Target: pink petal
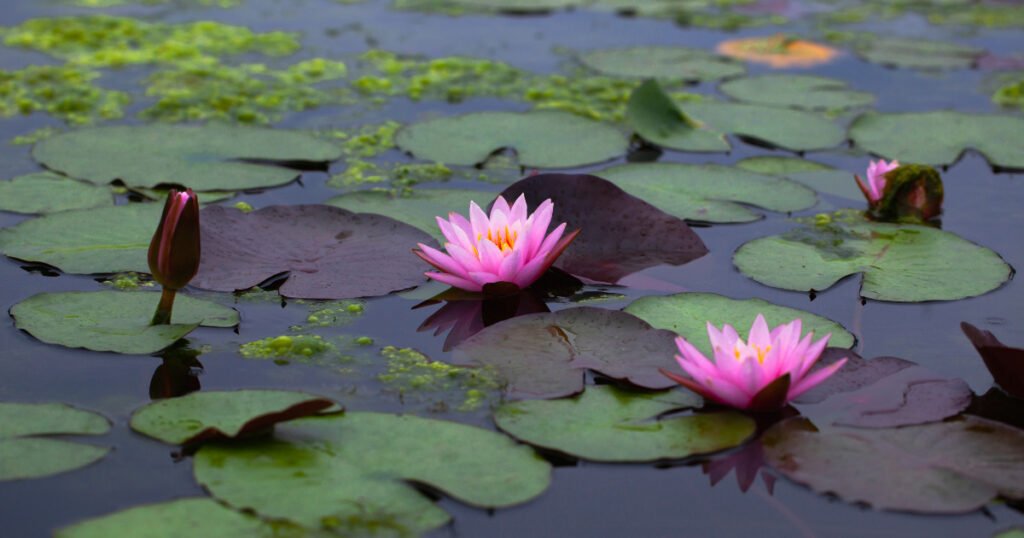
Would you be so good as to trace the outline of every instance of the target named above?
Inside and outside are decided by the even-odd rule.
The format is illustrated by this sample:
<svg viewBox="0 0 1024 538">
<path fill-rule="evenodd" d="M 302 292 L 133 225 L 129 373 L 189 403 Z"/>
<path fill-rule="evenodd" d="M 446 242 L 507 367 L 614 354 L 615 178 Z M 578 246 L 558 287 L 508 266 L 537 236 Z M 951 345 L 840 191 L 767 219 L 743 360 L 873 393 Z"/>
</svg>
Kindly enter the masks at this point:
<svg viewBox="0 0 1024 538">
<path fill-rule="evenodd" d="M 496 216 L 501 215 L 507 222 L 510 211 L 509 205 L 503 196 L 499 195 L 495 200 L 492 205 L 490 217 L 493 220 Z"/>
<path fill-rule="evenodd" d="M 756 317 L 748 334 L 747 342 L 749 346 L 755 346 L 764 349 L 771 345 L 771 333 L 768 328 L 766 321 L 763 315 L 759 313 Z"/>
<path fill-rule="evenodd" d="M 554 249 L 555 246 L 560 239 L 566 227 L 566 223 L 562 223 L 551 232 L 544 240 L 536 251 L 536 255 L 539 256 L 545 255 Z"/>
<path fill-rule="evenodd" d="M 424 274 L 428 277 L 443 283 L 462 289 L 469 291 L 481 291 L 483 286 L 478 283 L 468 280 L 446 273 L 438 273 L 428 272 Z"/>
<path fill-rule="evenodd" d="M 487 284 L 501 281 L 496 274 L 488 272 L 470 272 L 470 277 L 481 286 L 481 290 L 483 285 Z"/>
<path fill-rule="evenodd" d="M 528 252 L 531 257 L 537 255 L 551 221 L 553 209 L 553 204 L 549 199 L 544 201 L 529 218 L 529 225 L 527 230 L 528 236 Z"/>
<path fill-rule="evenodd" d="M 459 245 L 464 246 L 468 244 L 468 236 L 463 230 L 440 217 L 435 217 L 440 230 L 447 241 Z"/>
<path fill-rule="evenodd" d="M 435 267 L 445 272 L 447 272 L 464 279 L 468 278 L 468 272 L 463 266 L 450 256 L 421 243 L 418 245 L 423 254 L 418 254 L 423 259 Z"/>
<path fill-rule="evenodd" d="M 470 239 L 474 241 L 479 241 L 481 238 L 486 237 L 489 229 L 489 220 L 487 216 L 477 204 L 471 201 L 470 204 L 470 220 L 472 231 Z"/>
<path fill-rule="evenodd" d="M 510 211 L 509 220 L 513 222 L 526 221 L 527 219 L 527 204 L 525 198 L 525 194 L 521 194 L 512 206 Z"/>
<path fill-rule="evenodd" d="M 833 374 L 847 362 L 847 357 L 836 362 L 819 370 L 808 376 L 791 386 L 787 395 L 787 400 L 791 400 L 796 398 L 822 382 Z"/>
<path fill-rule="evenodd" d="M 504 256 L 499 248 L 492 242 L 486 239 L 482 239 L 476 244 L 480 255 L 480 260 L 483 271 L 489 272 L 497 274 L 498 271 L 505 256 Z"/>
<path fill-rule="evenodd" d="M 446 249 L 453 259 L 457 262 L 468 272 L 484 270 L 478 258 L 470 251 L 458 245 L 449 243 L 450 244 L 446 244 Z"/>
<path fill-rule="evenodd" d="M 460 229 L 465 233 L 467 237 L 471 236 L 475 237 L 471 223 L 464 217 L 460 214 L 453 212 L 449 212 L 449 219 L 451 224 Z"/>
<path fill-rule="evenodd" d="M 521 257 L 520 253 L 514 251 L 501 262 L 498 272 L 498 277 L 503 281 L 514 282 L 514 278 L 520 266 Z"/>
<path fill-rule="evenodd" d="M 525 288 L 537 280 L 550 265 L 547 261 L 545 257 L 537 257 L 525 263 L 516 273 L 514 281 L 520 288 Z"/>
</svg>

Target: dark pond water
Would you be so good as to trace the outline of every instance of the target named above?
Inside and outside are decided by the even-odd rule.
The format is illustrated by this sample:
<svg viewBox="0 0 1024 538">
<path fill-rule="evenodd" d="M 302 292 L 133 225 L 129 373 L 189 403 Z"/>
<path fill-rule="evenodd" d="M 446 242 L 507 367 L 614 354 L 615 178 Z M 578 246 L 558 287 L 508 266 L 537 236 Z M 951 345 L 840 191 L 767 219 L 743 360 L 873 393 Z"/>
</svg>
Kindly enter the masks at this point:
<svg viewBox="0 0 1024 538">
<path fill-rule="evenodd" d="M 556 467 L 551 487 L 538 500 L 513 508 L 488 513 L 443 497 L 437 502 L 455 518 L 430 536 L 840 536 L 987 536 L 1014 525 L 1024 525 L 1024 514 L 998 502 L 963 516 L 924 516 L 878 511 L 822 496 L 780 477 L 770 491 L 760 479 L 744 494 L 730 475 L 713 487 L 697 459 L 667 466 L 572 463 Z M 667 20 L 622 17 L 584 10 L 529 17 L 479 16 L 453 17 L 392 10 L 386 0 L 347 5 L 325 0 L 246 0 L 242 6 L 225 10 L 178 4 L 121 7 L 104 11 L 165 22 L 211 19 L 255 29 L 303 32 L 303 50 L 283 63 L 314 56 L 342 58 L 371 48 L 428 56 L 465 55 L 504 61 L 520 68 L 542 73 L 559 71 L 566 57 L 553 51 L 646 44 L 680 45 L 709 49 L 726 38 L 785 31 L 814 33 L 810 22 L 728 33 L 678 26 Z M 115 427 L 101 442 L 116 447 L 103 461 L 80 470 L 44 479 L 0 483 L 2 536 L 47 536 L 54 528 L 140 504 L 205 494 L 191 477 L 191 461 L 177 457 L 173 448 L 129 431 L 129 413 L 150 401 L 149 385 L 160 358 L 81 351 L 45 345 L 8 322 L 0 326 L 0 401 L 62 401 L 107 415 Z M 856 351 L 865 357 L 895 355 L 922 364 L 945 376 L 963 378 L 978 395 L 988 391 L 993 381 L 958 326 L 962 320 L 993 331 L 1008 345 L 1024 346 L 1024 290 L 1013 279 L 991 293 L 961 301 L 913 304 L 860 301 L 857 279 L 849 278 L 816 297 L 764 287 L 737 272 L 730 256 L 741 243 L 790 229 L 786 216 L 770 213 L 763 222 L 697 228 L 712 254 L 682 267 L 661 266 L 644 271 L 634 287 L 590 288 L 624 295 L 598 305 L 618 309 L 638 297 L 685 290 L 715 292 L 738 298 L 757 297 L 835 319 L 857 336 Z M 369 375 L 325 366 L 242 358 L 238 345 L 285 332 L 308 316 L 309 306 L 296 301 L 246 300 L 195 292 L 238 308 L 243 320 L 237 331 L 200 329 L 188 336 L 191 347 L 203 347 L 201 389 L 273 388 L 296 389 L 331 397 L 354 409 L 384 410 L 447 418 L 493 428 L 487 413 L 430 412 L 430 401 L 398 400 Z M 996 251 L 1015 268 L 1024 264 L 1021 174 L 994 173 L 983 157 L 970 152 L 944 173 L 946 197 L 941 227 Z M 866 63 L 847 53 L 828 65 L 795 71 L 851 80 L 856 89 L 876 93 L 878 111 L 953 109 L 974 112 L 996 112 L 983 85 L 987 72 L 976 70 L 933 72 L 889 69 Z M 433 358 L 444 358 L 443 337 L 415 330 L 437 307 L 411 309 L 422 299 L 394 295 L 366 300 L 365 314 L 343 327 L 320 329 L 317 334 L 371 336 L 376 344 L 362 355 L 371 363 L 379 346 L 415 347 Z M 278 125 L 293 128 L 348 126 L 393 119 L 399 121 L 483 109 L 525 109 L 522 103 L 481 97 L 457 105 L 397 98 L 378 108 L 331 106 L 286 116 Z M 0 306 L 5 310 L 36 292 L 103 289 L 93 276 L 54 274 L 5 257 L 0 263 Z M 1024 50 L 1024 32 L 984 29 L 974 32 L 931 26 L 920 16 L 911 15 L 861 28 L 973 44 L 1004 56 Z M 236 198 L 257 206 L 321 202 L 339 192 L 324 185 L 327 173 L 305 172 L 300 183 Z M 0 11 L 0 25 L 9 26 L 33 17 L 93 12 L 52 2 L 13 4 Z M 791 155 L 734 141 L 735 150 L 726 156 L 665 152 L 661 161 L 733 163 L 749 155 Z M 37 170 L 26 145 L 0 145 L 0 166 L 5 178 Z M 139 67 L 110 73 L 102 83 L 132 92 L 137 101 L 126 111 L 129 118 L 146 102 L 135 82 L 150 68 Z M 0 119 L 0 139 L 5 140 L 60 121 L 38 115 Z M 868 157 L 845 148 L 808 155 L 821 162 L 861 174 Z M 0 47 L 0 69 L 58 62 L 40 53 Z M 807 216 L 845 205 L 845 201 L 822 194 L 818 206 L 800 213 Z M 504 185 L 454 179 L 449 185 L 498 192 Z M 0 226 L 11 226 L 29 217 L 0 212 Z M 715 94 L 714 84 L 702 84 L 690 91 Z M 410 160 L 395 149 L 381 159 Z M 752 74 L 770 70 L 751 64 Z M 552 303 L 552 310 L 573 304 Z"/>
</svg>

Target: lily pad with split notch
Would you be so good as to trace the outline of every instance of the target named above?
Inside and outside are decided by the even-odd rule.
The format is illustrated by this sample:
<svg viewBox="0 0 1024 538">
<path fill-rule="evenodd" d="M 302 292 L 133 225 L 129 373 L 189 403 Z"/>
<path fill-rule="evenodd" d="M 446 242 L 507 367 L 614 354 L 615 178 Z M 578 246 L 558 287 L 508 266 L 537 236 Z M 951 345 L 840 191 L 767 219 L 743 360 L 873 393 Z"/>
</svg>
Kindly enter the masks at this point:
<svg viewBox="0 0 1024 538">
<path fill-rule="evenodd" d="M 874 103 L 874 96 L 867 92 L 851 90 L 847 81 L 819 76 L 791 74 L 769 74 L 731 80 L 721 84 L 718 89 L 733 99 L 754 104 L 794 108 L 804 110 L 841 110 L 866 106 Z"/>
<path fill-rule="evenodd" d="M 624 155 L 629 141 L 614 127 L 562 111 L 541 110 L 522 113 L 516 112 L 478 112 L 429 120 L 405 126 L 395 134 L 395 145 L 419 158 L 441 162 L 451 165 L 476 165 L 485 162 L 492 153 L 504 148 L 515 149 L 520 166 L 542 168 L 568 168 L 606 161 Z"/>
<path fill-rule="evenodd" d="M 634 78 L 656 78 L 669 81 L 699 82 L 717 80 L 741 75 L 746 72 L 746 67 L 742 62 L 704 50 L 684 47 L 643 46 L 639 47 L 594 50 L 580 54 L 579 59 L 586 67 L 603 75 Z"/>
<path fill-rule="evenodd" d="M 710 222 L 748 222 L 762 218 L 763 215 L 740 204 L 750 205 L 773 211 L 786 212 L 805 209 L 817 203 L 813 191 L 790 180 L 716 164 L 697 165 L 680 163 L 638 163 L 612 167 L 596 172 L 603 178 L 611 181 L 629 193 L 650 203 L 663 211 L 683 219 Z"/>
<path fill-rule="evenodd" d="M 49 344 L 129 354 L 147 354 L 156 352 L 172 344 L 200 325 L 227 328 L 239 324 L 239 314 L 234 309 L 212 302 L 193 298 L 181 293 L 177 294 L 170 324 L 153 326 L 149 324 L 160 298 L 160 292 L 128 292 L 104 290 L 93 292 L 70 292 L 40 293 L 14 305 L 10 310 L 16 327 Z"/>
<path fill-rule="evenodd" d="M 336 405 L 331 400 L 305 393 L 276 390 L 240 390 L 232 391 L 196 392 L 184 396 L 156 401 L 137 410 L 132 414 L 131 425 L 133 430 L 170 444 L 187 444 L 204 442 L 216 439 L 237 438 L 272 427 L 276 424 L 325 411 Z"/>
<path fill-rule="evenodd" d="M 293 206 L 270 206 L 247 213 L 233 208 L 210 206 L 200 210 L 203 256 L 193 286 L 208 290 L 231 292 L 248 289 L 283 273 L 290 273 L 279 289 L 281 296 L 314 299 L 339 299 L 385 295 L 393 291 L 414 287 L 426 281 L 424 265 L 409 250 L 419 242 L 434 244 L 433 239 L 423 231 L 385 216 L 368 213 L 355 213 L 329 205 L 297 205 Z"/>
<path fill-rule="evenodd" d="M 194 456 L 195 480 L 218 499 L 240 509 L 248 509 L 265 518 L 288 520 L 313 530 L 329 530 L 342 535 L 361 535 L 375 530 L 395 535 L 418 534 L 443 525 L 452 517 L 409 483 L 419 483 L 461 502 L 481 508 L 502 508 L 522 503 L 542 494 L 551 480 L 551 466 L 528 448 L 499 433 L 454 422 L 370 412 L 350 412 L 340 415 L 305 418 L 277 425 L 274 435 L 242 441 L 204 444 Z"/>
<path fill-rule="evenodd" d="M 630 392 L 607 385 L 595 385 L 573 398 L 553 400 L 529 400 L 506 404 L 495 412 L 495 422 L 499 428 L 526 443 L 589 460 L 615 462 L 642 462 L 683 458 L 732 448 L 741 444 L 755 433 L 755 420 L 733 411 L 659 417 L 664 414 L 700 406 L 703 399 L 689 392 L 680 390 L 660 393 L 642 393 Z"/>
<path fill-rule="evenodd" d="M 111 448 L 39 436 L 64 435 L 98 435 L 107 433 L 110 429 L 110 422 L 101 415 L 71 407 L 61 403 L 28 403 L 0 402 L 0 481 L 39 478 L 80 468 L 102 459 Z"/>
<path fill-rule="evenodd" d="M 627 313 L 591 307 L 577 307 L 550 313 L 540 313 L 518 316 L 487 327 L 457 345 L 453 351 L 450 361 L 455 365 L 492 368 L 493 376 L 506 382 L 505 393 L 511 397 L 554 398 L 576 394 L 584 390 L 585 369 L 589 369 L 636 386 L 654 390 L 673 387 L 675 383 L 658 370 L 664 369 L 681 375 L 682 371 L 673 359 L 676 349 L 674 342 L 675 334 L 670 331 L 655 329 L 642 320 Z"/>
<path fill-rule="evenodd" d="M 98 184 L 106 184 L 117 180 L 129 187 L 151 188 L 160 185 L 181 185 L 197 191 L 242 190 L 276 186 L 288 183 L 299 177 L 300 172 L 286 166 L 295 165 L 323 164 L 340 158 L 342 153 L 339 146 L 306 133 L 278 129 L 210 123 L 199 126 L 154 124 L 141 126 L 120 125 L 84 128 L 56 135 L 39 142 L 32 150 L 33 157 L 49 169 Z"/>
<path fill-rule="evenodd" d="M 475 200 L 481 207 L 494 198 L 494 194 L 490 192 L 461 189 L 437 188 L 414 189 L 411 194 L 406 196 L 380 191 L 360 191 L 339 195 L 329 199 L 324 203 L 355 212 L 364 212 L 381 214 L 411 225 L 430 234 L 442 244 L 446 241 L 436 221 L 436 217 L 447 218 L 448 213 L 452 211 L 467 216 L 470 202 Z"/>
</svg>

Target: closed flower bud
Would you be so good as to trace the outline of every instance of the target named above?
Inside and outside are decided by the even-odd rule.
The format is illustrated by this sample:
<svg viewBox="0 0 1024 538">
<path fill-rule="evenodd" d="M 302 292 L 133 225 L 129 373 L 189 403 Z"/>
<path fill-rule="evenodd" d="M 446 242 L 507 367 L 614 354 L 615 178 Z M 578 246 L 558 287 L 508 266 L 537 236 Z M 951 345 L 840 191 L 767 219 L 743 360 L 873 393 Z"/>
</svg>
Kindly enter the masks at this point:
<svg viewBox="0 0 1024 538">
<path fill-rule="evenodd" d="M 190 188 L 183 192 L 172 189 L 168 196 L 160 222 L 149 247 L 148 258 L 149 266 L 154 279 L 166 289 L 175 290 L 183 288 L 195 275 L 199 267 L 201 250 L 200 245 L 199 210 L 197 197 Z"/>
</svg>

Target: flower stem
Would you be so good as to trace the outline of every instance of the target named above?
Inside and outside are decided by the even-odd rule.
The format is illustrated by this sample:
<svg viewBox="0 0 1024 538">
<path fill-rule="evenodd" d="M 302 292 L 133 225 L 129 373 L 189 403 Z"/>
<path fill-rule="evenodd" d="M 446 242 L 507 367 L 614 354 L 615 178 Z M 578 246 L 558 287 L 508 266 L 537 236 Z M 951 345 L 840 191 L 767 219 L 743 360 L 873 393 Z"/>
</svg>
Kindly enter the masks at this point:
<svg viewBox="0 0 1024 538">
<path fill-rule="evenodd" d="M 176 290 L 166 288 L 163 288 L 161 298 L 151 322 L 151 325 L 170 324 L 172 310 L 174 301 L 176 294 Z"/>
</svg>

